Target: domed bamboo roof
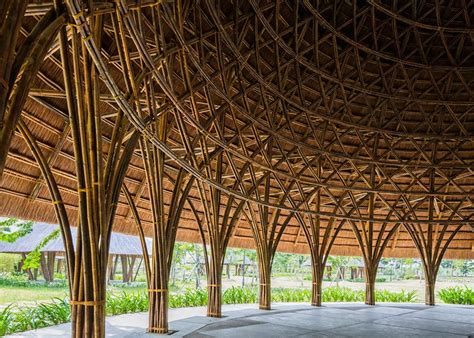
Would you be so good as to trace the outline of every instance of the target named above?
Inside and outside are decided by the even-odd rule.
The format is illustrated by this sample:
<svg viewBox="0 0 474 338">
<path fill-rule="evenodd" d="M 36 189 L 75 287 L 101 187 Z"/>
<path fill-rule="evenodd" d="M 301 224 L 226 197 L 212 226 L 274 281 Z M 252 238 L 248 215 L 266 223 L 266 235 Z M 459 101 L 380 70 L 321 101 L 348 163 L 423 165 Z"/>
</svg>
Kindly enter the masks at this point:
<svg viewBox="0 0 474 338">
<path fill-rule="evenodd" d="M 165 213 L 168 209 L 180 168 L 195 179 L 179 222 L 178 239 L 199 242 L 198 222 L 205 222 L 210 205 L 219 220 L 235 213 L 238 220 L 229 245 L 254 248 L 252 226 L 279 238 L 278 249 L 290 252 L 309 252 L 307 240 L 320 241 L 335 236 L 332 254 L 359 255 L 361 242 L 368 246 L 385 241 L 384 256 L 418 257 L 417 247 L 430 240 L 434 247 L 449 243 L 445 258 L 474 258 L 474 56 L 474 7 L 467 1 L 287 1 L 185 1 L 167 2 L 145 1 L 100 2 L 93 8 L 76 9 L 69 21 L 76 24 L 80 15 L 100 17 L 105 27 L 100 39 L 88 37 L 88 24 L 78 27 L 97 68 L 97 79 L 102 87 L 99 108 L 103 131 L 103 147 L 108 150 L 118 114 L 127 115 L 127 138 L 138 128 L 147 142 L 165 153 Z M 53 44 L 30 90 L 22 118 L 39 144 L 60 187 L 68 213 L 75 215 L 78 203 L 74 157 L 58 43 Z M 15 133 L 0 188 L 0 214 L 47 222 L 56 222 L 51 199 L 37 164 L 20 132 Z M 141 150 L 137 147 L 129 165 L 117 211 L 115 229 L 125 233 L 136 233 L 136 228 L 125 193 L 135 202 L 147 235 L 151 233 L 152 215 Z M 52 6 L 49 0 L 30 2 L 21 32 L 24 37 Z M 133 96 L 125 96 L 128 84 L 123 75 L 130 70 L 137 81 Z M 161 135 L 153 121 L 166 119 L 166 129 Z M 68 40 L 74 26 L 70 25 Z"/>
</svg>

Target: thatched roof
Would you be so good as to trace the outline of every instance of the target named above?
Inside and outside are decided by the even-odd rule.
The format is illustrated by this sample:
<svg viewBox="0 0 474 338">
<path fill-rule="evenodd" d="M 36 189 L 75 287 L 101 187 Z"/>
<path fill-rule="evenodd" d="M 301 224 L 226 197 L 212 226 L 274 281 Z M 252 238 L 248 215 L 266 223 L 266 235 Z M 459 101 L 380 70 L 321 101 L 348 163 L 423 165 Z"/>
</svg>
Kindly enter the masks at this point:
<svg viewBox="0 0 474 338">
<path fill-rule="evenodd" d="M 172 27 L 166 11 L 157 11 L 155 7 L 129 8 L 134 15 L 161 15 L 159 32 L 152 30 L 149 19 L 143 20 L 143 44 L 158 65 L 165 65 L 172 85 L 154 84 L 161 110 L 170 112 L 170 121 L 184 115 L 183 130 L 172 124 L 166 144 L 173 156 L 166 156 L 165 207 L 167 213 L 176 172 L 185 163 L 192 167 L 181 132 L 191 138 L 199 134 L 206 150 L 192 143 L 198 163 L 210 164 L 210 169 L 195 168 L 194 176 L 215 182 L 215 159 L 207 161 L 202 154 L 225 148 L 223 177 L 218 184 L 224 196 L 244 194 L 249 203 L 233 234 L 230 246 L 250 248 L 255 246 L 249 219 L 268 205 L 268 219 L 275 219 L 279 227 L 289 219 L 278 248 L 286 252 L 308 253 L 309 249 L 301 224 L 321 224 L 320 240 L 330 226 L 342 224 L 331 254 L 360 255 L 361 251 L 353 229 L 371 228 L 376 235 L 389 233 L 391 227 L 403 223 L 391 238 L 384 253 L 385 257 L 419 257 L 408 227 L 425 236 L 429 232 L 448 237 L 460 226 L 446 253 L 446 258 L 474 258 L 473 207 L 474 189 L 474 70 L 471 20 L 462 7 L 420 1 L 417 11 L 428 14 L 416 18 L 402 0 L 389 7 L 378 2 L 341 1 L 339 7 L 325 1 L 316 7 L 305 1 L 296 10 L 291 3 L 230 1 L 211 8 L 187 3 L 183 10 L 182 36 Z M 59 52 L 55 43 L 32 85 L 22 116 L 45 155 L 56 179 L 71 220 L 77 219 L 78 198 L 73 145 L 71 139 Z M 15 132 L 0 187 L 0 215 L 51 223 L 57 222 L 50 196 L 35 160 L 20 133 Z M 134 152 L 124 183 L 137 205 L 147 236 L 152 234 L 152 215 L 141 151 Z M 204 209 L 197 187 L 193 186 L 179 222 L 178 241 L 201 242 L 192 203 L 200 220 L 204 220 Z M 106 27 L 102 35 L 102 53 L 112 80 L 124 91 L 121 61 L 107 8 L 102 10 Z M 113 124 L 118 111 L 117 97 L 110 94 L 100 76 L 102 89 L 100 107 L 105 153 L 110 142 Z M 135 235 L 136 227 L 124 195 L 119 200 L 114 230 Z M 53 4 L 49 1 L 35 1 L 29 5 L 21 34 L 26 35 Z M 140 73 L 141 55 L 131 37 L 127 36 L 134 73 Z M 222 117 L 223 126 L 205 122 L 218 115 Z M 220 217 L 228 199 L 223 197 L 220 207 Z M 268 183 L 255 184 L 261 177 L 268 177 Z"/>
<path fill-rule="evenodd" d="M 34 250 L 41 242 L 45 238 L 54 231 L 58 229 L 58 225 L 43 223 L 35 223 L 30 233 L 18 239 L 12 243 L 4 242 L 0 241 L 0 252 L 7 253 L 28 253 Z M 138 236 L 126 235 L 114 232 L 111 237 L 110 250 L 110 254 L 115 255 L 142 256 L 142 250 Z M 42 252 L 64 252 L 64 245 L 61 236 L 59 236 L 49 241 L 48 241 L 46 245 L 39 250 Z M 151 239 L 147 238 L 147 249 L 151 255 L 152 242 Z M 72 228 L 74 243 L 76 239 L 76 228 Z"/>
</svg>

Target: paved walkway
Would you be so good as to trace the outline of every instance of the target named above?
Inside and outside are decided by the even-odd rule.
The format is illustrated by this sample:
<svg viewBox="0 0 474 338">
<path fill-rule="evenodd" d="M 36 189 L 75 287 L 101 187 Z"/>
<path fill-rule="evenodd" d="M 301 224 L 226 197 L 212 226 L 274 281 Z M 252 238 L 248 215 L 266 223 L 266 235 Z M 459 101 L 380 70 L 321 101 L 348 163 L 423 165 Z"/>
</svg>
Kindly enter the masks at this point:
<svg viewBox="0 0 474 338">
<path fill-rule="evenodd" d="M 205 308 L 170 309 L 170 329 L 177 331 L 171 337 L 193 337 L 197 338 L 214 337 L 238 338 L 249 337 L 261 338 L 266 337 L 440 337 L 474 337 L 474 306 L 458 306 L 442 305 L 431 307 L 419 304 L 387 304 L 372 306 L 356 303 L 331 303 L 319 308 L 298 304 L 276 304 L 271 311 L 258 310 L 256 305 L 231 305 L 223 307 L 223 318 L 218 319 L 205 317 Z M 107 337 L 149 337 L 158 336 L 144 333 L 147 322 L 147 313 L 139 313 L 116 316 L 107 318 Z M 14 336 L 63 337 L 69 337 L 69 323 L 24 333 Z"/>
</svg>

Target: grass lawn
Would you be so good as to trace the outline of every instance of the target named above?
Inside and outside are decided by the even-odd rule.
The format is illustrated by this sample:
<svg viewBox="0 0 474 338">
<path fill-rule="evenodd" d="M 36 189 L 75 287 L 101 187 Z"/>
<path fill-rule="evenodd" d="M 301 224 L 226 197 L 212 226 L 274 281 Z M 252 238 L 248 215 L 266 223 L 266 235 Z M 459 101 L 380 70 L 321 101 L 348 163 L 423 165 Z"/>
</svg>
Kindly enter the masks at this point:
<svg viewBox="0 0 474 338">
<path fill-rule="evenodd" d="M 56 297 L 63 298 L 66 296 L 68 291 L 66 287 L 62 288 L 58 287 L 40 287 L 40 286 L 32 288 L 13 286 L 0 286 L 0 304 L 4 305 L 6 304 L 20 302 L 32 302 L 42 300 L 49 300 Z"/>
<path fill-rule="evenodd" d="M 68 291 L 67 287 L 55 287 L 37 286 L 33 287 L 9 286 L 0 286 L 0 306 L 12 303 L 29 303 L 39 301 L 49 301 L 53 298 L 64 298 L 68 295 Z M 108 286 L 108 291 L 114 293 L 121 293 L 123 292 L 127 293 L 145 290 L 146 286 L 139 286 L 141 287 L 133 286 L 128 287 L 126 286 L 118 287 L 112 286 Z"/>
</svg>

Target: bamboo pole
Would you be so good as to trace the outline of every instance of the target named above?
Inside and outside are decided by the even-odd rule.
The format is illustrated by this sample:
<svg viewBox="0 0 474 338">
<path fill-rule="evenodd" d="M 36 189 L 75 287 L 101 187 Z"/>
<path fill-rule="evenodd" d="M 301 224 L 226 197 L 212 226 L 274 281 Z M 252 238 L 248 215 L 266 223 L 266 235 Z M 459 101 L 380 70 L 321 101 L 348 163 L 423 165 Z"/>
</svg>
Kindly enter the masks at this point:
<svg viewBox="0 0 474 338">
<path fill-rule="evenodd" d="M 7 3 L 7 9 L 3 14 L 7 17 L 0 17 L 2 23 L 0 27 L 0 89 L 0 134 L 0 180 L 2 179 L 5 163 L 12 137 L 16 128 L 30 87 L 49 48 L 53 42 L 58 32 L 65 23 L 65 11 L 59 13 L 52 9 L 38 22 L 18 50 L 16 50 L 18 34 L 22 23 L 23 15 L 28 1 L 20 0 Z"/>
<path fill-rule="evenodd" d="M 259 309 L 264 310 L 271 310 L 271 260 L 268 256 L 267 259 L 259 259 L 258 265 L 259 267 Z"/>
</svg>

